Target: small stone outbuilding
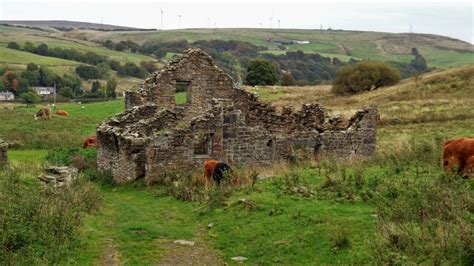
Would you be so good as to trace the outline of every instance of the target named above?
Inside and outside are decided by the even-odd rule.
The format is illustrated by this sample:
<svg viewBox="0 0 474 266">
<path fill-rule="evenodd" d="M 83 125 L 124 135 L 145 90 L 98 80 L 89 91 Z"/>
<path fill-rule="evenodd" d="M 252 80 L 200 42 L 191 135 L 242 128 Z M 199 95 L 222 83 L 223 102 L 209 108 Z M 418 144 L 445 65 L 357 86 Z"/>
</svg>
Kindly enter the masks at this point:
<svg viewBox="0 0 474 266">
<path fill-rule="evenodd" d="M 216 66 L 211 57 L 199 49 L 189 49 L 184 52 L 183 56 L 171 62 L 162 70 L 154 73 L 134 90 L 125 92 L 125 111 L 99 125 L 97 129 L 98 163 L 99 170 L 110 172 L 116 182 L 121 183 L 144 177 L 147 183 L 162 181 L 167 174 L 174 171 L 181 171 L 201 166 L 204 160 L 213 159 L 225 161 L 233 165 L 270 165 L 274 162 L 292 159 L 302 156 L 312 156 L 322 154 L 333 154 L 339 156 L 370 156 L 375 153 L 376 143 L 376 125 L 379 116 L 376 108 L 370 107 L 356 113 L 346 125 L 341 127 L 337 119 L 329 119 L 324 107 L 316 103 L 303 105 L 301 110 L 296 112 L 288 107 L 279 112 L 273 105 L 259 101 L 258 96 L 236 86 L 231 77 Z"/>
</svg>

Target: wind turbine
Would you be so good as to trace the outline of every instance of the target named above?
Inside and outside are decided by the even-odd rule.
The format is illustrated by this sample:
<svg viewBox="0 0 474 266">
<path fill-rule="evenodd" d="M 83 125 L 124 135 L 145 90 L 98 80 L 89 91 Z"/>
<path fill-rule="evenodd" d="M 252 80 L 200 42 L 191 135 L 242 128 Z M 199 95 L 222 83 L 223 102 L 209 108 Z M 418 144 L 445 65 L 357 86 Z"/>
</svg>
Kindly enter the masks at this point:
<svg viewBox="0 0 474 266">
<path fill-rule="evenodd" d="M 277 20 L 278 24 L 278 28 L 280 28 L 280 19 Z"/>
<path fill-rule="evenodd" d="M 273 17 L 271 17 L 269 18 L 270 22 L 270 28 L 272 28 L 272 25 Z"/>
<path fill-rule="evenodd" d="M 161 30 L 163 30 L 163 15 L 164 11 L 161 9 L 160 8 L 161 18 Z"/>
<path fill-rule="evenodd" d="M 180 26 L 181 20 L 181 16 L 183 15 L 179 14 L 178 17 L 179 18 L 178 23 L 178 29 L 182 28 Z"/>
</svg>

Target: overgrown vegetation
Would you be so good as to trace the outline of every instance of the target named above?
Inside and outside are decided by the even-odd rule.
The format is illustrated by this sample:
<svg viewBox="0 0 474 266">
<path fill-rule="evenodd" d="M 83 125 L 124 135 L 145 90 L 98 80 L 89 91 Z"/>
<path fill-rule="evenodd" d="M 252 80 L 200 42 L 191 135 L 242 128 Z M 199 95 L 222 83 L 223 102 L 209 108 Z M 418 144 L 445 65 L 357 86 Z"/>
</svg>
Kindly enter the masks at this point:
<svg viewBox="0 0 474 266">
<path fill-rule="evenodd" d="M 77 236 L 85 215 L 97 209 L 100 197 L 96 188 L 89 182 L 80 179 L 67 189 L 57 190 L 40 187 L 38 183 L 33 183 L 33 180 L 23 180 L 19 175 L 19 171 L 15 169 L 9 169 L 0 172 L 0 201 L 4 203 L 0 207 L 0 256 L 0 261 L 8 265 L 21 264 L 56 264 L 64 259 L 79 242 Z"/>
</svg>

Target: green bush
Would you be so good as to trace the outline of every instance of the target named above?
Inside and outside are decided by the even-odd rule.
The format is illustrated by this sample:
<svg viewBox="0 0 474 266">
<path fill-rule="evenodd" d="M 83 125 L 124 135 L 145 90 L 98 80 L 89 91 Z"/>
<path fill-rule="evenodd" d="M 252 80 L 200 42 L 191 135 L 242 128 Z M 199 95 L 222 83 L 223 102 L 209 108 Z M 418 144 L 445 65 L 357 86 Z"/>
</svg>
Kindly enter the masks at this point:
<svg viewBox="0 0 474 266">
<path fill-rule="evenodd" d="M 83 180 L 78 180 L 70 187 L 66 189 L 56 190 L 41 187 L 36 183 L 28 182 L 20 178 L 20 171 L 9 169 L 0 173 L 0 222 L 0 261 L 6 265 L 49 265 L 59 263 L 72 248 L 79 243 L 77 237 L 79 227 L 82 223 L 84 215 L 96 209 L 100 201 L 100 197 L 96 188 L 91 184 Z"/>
<path fill-rule="evenodd" d="M 101 74 L 99 70 L 94 66 L 90 66 L 83 65 L 76 67 L 75 71 L 79 77 L 86 80 L 93 79 L 99 79 L 101 78 Z"/>
<path fill-rule="evenodd" d="M 333 92 L 337 94 L 352 94 L 377 89 L 384 86 L 388 86 L 396 84 L 401 78 L 400 74 L 398 70 L 382 62 L 371 61 L 367 61 L 344 67 L 342 67 L 336 72 L 336 76 L 333 82 Z"/>
<path fill-rule="evenodd" d="M 280 75 L 276 66 L 270 62 L 266 60 L 261 59 L 257 59 L 250 62 L 250 64 L 247 70 L 247 74 L 245 82 L 248 85 L 254 86 L 257 85 L 276 85 L 279 81 Z"/>
<path fill-rule="evenodd" d="M 76 166 L 80 170 L 84 169 L 88 167 L 95 167 L 95 163 L 97 154 L 97 150 L 93 148 L 85 149 L 81 149 L 76 147 L 74 148 L 57 148 L 49 151 L 45 159 L 52 164 L 60 166 L 66 166 L 70 165 L 74 163 L 78 164 L 78 157 L 82 158 L 83 163 L 84 167 L 78 167 L 78 165 L 73 165 Z"/>
</svg>

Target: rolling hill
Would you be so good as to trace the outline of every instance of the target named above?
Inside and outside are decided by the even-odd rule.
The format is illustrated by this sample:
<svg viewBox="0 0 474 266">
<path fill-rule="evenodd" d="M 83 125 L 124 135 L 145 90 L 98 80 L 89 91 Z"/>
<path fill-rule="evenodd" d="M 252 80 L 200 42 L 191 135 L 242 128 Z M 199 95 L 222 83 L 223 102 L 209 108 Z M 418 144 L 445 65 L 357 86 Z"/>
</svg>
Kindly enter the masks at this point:
<svg viewBox="0 0 474 266">
<path fill-rule="evenodd" d="M 139 30 L 141 29 L 130 27 L 95 23 L 86 22 L 82 22 L 62 20 L 0 20 L 0 24 L 16 25 L 32 27 L 40 27 L 63 28 L 79 28 L 101 30 Z"/>
<path fill-rule="evenodd" d="M 426 34 L 411 34 L 405 33 L 397 34 L 393 33 L 331 30 L 271 29 L 241 29 L 192 29 L 138 32 L 101 32 L 89 30 L 75 30 L 64 33 L 64 36 L 74 39 L 81 39 L 95 42 L 109 39 L 113 41 L 130 40 L 140 43 L 150 40 L 160 40 L 164 41 L 185 40 L 192 42 L 200 40 L 232 40 L 245 41 L 257 45 L 267 47 L 269 53 L 282 53 L 286 51 L 293 51 L 300 50 L 307 53 L 320 53 L 326 56 L 339 58 L 346 62 L 349 58 L 406 62 L 412 59 L 410 52 L 411 48 L 416 47 L 427 60 L 430 67 L 447 69 L 451 67 L 474 63 L 474 46 L 466 42 L 442 36 Z M 305 40 L 310 43 L 300 43 Z"/>
<path fill-rule="evenodd" d="M 462 41 L 442 36 L 423 34 L 395 34 L 391 33 L 333 30 L 270 29 L 247 29 L 243 28 L 229 29 L 191 29 L 156 31 L 144 31 L 127 27 L 89 23 L 64 21 L 0 21 L 0 23 L 7 23 L 29 26 L 23 27 L 0 25 L 0 64 L 5 64 L 19 70 L 24 69 L 27 63 L 31 62 L 41 65 L 46 65 L 56 72 L 61 74 L 74 72 L 74 67 L 81 63 L 51 57 L 41 56 L 20 51 L 6 48 L 8 43 L 14 41 L 22 45 L 26 42 L 32 42 L 36 45 L 43 43 L 47 44 L 49 48 L 73 48 L 81 53 L 92 52 L 100 55 L 104 55 L 121 63 L 131 62 L 138 64 L 142 61 L 157 60 L 150 56 L 124 51 L 117 51 L 103 47 L 99 43 L 109 39 L 115 42 L 130 40 L 141 44 L 151 40 L 167 42 L 178 40 L 186 40 L 190 42 L 201 40 L 235 40 L 249 42 L 266 48 L 262 53 L 282 54 L 287 52 L 300 50 L 306 53 L 318 53 L 327 57 L 335 57 L 343 61 L 354 59 L 361 60 L 365 59 L 387 61 L 409 62 L 413 57 L 410 53 L 411 48 L 416 47 L 426 59 L 429 66 L 440 69 L 445 69 L 474 63 L 474 45 Z M 119 90 L 124 90 L 134 85 L 139 79 L 127 77 L 119 77 Z M 52 27 L 76 28 L 72 30 L 60 31 Z M 163 60 L 169 60 L 172 56 L 171 52 Z M 157 62 L 160 67 L 165 62 Z"/>
</svg>

